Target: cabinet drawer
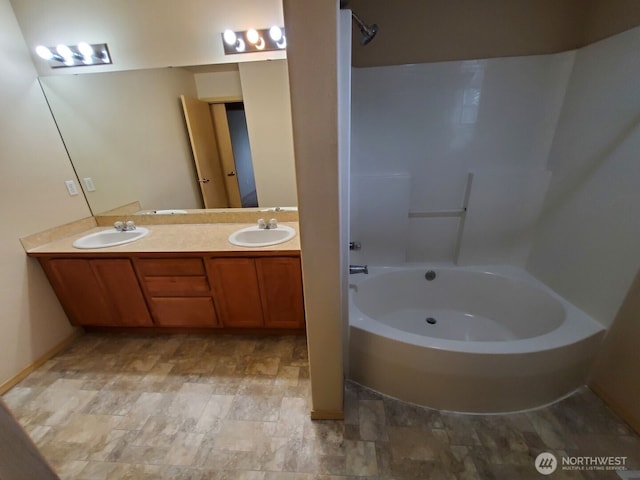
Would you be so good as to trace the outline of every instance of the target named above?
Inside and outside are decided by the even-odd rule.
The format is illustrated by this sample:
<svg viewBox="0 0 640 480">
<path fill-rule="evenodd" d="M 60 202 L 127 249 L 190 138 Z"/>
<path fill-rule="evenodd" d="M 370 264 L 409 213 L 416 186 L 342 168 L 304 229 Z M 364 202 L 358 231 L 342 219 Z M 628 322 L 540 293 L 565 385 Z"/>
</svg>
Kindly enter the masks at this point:
<svg viewBox="0 0 640 480">
<path fill-rule="evenodd" d="M 144 282 L 149 293 L 154 296 L 185 296 L 209 294 L 209 284 L 205 276 L 153 276 L 144 278 Z"/>
<path fill-rule="evenodd" d="M 159 326 L 176 327 L 219 327 L 213 302 L 211 297 L 162 297 L 160 298 L 152 298 L 151 307 L 153 313 L 155 324 Z"/>
<path fill-rule="evenodd" d="M 205 269 L 202 259 L 198 258 L 174 258 L 170 259 L 141 259 L 137 261 L 140 272 L 145 276 L 194 276 L 205 275 Z"/>
</svg>

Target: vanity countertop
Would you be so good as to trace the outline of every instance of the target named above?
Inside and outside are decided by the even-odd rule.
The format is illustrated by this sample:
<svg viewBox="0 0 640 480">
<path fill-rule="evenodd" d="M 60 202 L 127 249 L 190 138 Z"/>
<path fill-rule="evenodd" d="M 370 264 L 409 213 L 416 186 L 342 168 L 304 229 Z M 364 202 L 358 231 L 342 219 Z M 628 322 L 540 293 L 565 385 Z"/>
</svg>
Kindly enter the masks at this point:
<svg viewBox="0 0 640 480">
<path fill-rule="evenodd" d="M 239 252 L 246 254 L 269 251 L 286 252 L 299 252 L 300 246 L 298 222 L 280 222 L 295 229 L 297 233 L 291 240 L 278 244 L 262 247 L 242 247 L 231 244 L 228 240 L 229 235 L 239 229 L 254 225 L 253 223 L 225 223 L 162 225 L 144 225 L 150 231 L 145 237 L 133 242 L 111 247 L 91 249 L 79 249 L 72 246 L 75 240 L 89 234 L 100 231 L 112 229 L 114 227 L 97 227 L 54 241 L 28 249 L 27 254 L 36 256 L 40 254 L 64 254 L 139 253 L 182 252 Z"/>
</svg>

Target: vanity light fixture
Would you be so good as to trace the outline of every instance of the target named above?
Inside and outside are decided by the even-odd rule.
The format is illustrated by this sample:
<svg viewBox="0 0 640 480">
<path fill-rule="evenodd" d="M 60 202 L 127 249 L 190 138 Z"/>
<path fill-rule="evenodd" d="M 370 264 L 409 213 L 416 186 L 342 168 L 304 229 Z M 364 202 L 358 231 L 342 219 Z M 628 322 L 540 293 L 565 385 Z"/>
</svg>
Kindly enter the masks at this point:
<svg viewBox="0 0 640 480">
<path fill-rule="evenodd" d="M 250 29 L 246 31 L 235 31 L 228 29 L 222 33 L 223 44 L 225 55 L 244 53 L 253 53 L 257 52 L 282 50 L 286 49 L 286 39 L 283 27 L 273 26 L 271 28 L 265 29 Z"/>
<path fill-rule="evenodd" d="M 54 47 L 48 47 L 41 45 L 37 46 L 35 50 L 38 56 L 49 62 L 51 68 L 78 67 L 78 66 L 99 65 L 112 64 L 111 57 L 106 43 L 98 44 L 89 44 L 86 42 L 81 42 L 76 45 L 67 45 L 61 44 Z"/>
</svg>

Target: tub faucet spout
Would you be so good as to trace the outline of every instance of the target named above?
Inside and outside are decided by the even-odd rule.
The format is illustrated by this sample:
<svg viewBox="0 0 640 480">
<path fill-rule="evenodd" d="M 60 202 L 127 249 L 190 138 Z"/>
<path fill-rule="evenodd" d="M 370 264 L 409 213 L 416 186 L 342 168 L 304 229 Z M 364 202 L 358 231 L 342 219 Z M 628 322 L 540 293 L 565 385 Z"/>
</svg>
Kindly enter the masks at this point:
<svg viewBox="0 0 640 480">
<path fill-rule="evenodd" d="M 356 274 L 361 273 L 368 274 L 368 266 L 366 265 L 363 266 L 359 265 L 350 265 L 349 268 L 349 273 L 352 274 Z"/>
</svg>

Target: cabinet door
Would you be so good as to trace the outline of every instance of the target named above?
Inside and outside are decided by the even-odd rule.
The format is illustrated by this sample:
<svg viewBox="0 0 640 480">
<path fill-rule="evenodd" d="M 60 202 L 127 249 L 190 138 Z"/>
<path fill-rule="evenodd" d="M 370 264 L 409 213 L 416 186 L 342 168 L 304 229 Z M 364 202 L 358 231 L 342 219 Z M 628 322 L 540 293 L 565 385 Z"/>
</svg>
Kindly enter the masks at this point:
<svg viewBox="0 0 640 480">
<path fill-rule="evenodd" d="M 138 326 L 152 326 L 152 320 L 132 264 L 129 259 L 92 259 L 90 262 L 93 270 L 104 291 L 108 301 L 111 305 L 113 314 L 112 325 L 133 327 Z"/>
<path fill-rule="evenodd" d="M 59 299 L 73 325 L 103 326 L 148 326 L 152 324 L 150 316 L 131 263 L 128 259 L 54 259 L 42 261 L 42 264 Z"/>
<path fill-rule="evenodd" d="M 214 299 L 222 324 L 227 327 L 260 327 L 264 325 L 259 290 L 254 260 L 250 258 L 215 258 L 207 260 L 211 285 L 214 295 Z"/>
<path fill-rule="evenodd" d="M 107 325 L 112 323 L 112 312 L 100 285 L 92 270 L 90 262 L 85 259 L 55 259 L 51 260 L 42 260 L 41 263 L 72 325 Z"/>
<path fill-rule="evenodd" d="M 265 327 L 276 328 L 304 328 L 304 309 L 300 259 L 293 257 L 269 257 L 256 259 L 256 267 L 265 322 Z"/>
</svg>

